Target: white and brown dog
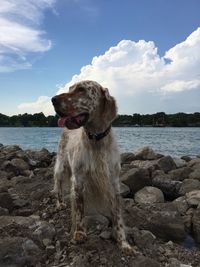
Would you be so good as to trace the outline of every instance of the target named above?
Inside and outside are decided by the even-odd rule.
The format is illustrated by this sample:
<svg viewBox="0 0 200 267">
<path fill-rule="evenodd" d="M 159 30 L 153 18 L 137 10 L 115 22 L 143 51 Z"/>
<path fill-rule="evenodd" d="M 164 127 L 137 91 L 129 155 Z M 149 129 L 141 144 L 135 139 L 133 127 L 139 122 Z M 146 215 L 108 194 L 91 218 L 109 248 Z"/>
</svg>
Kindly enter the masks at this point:
<svg viewBox="0 0 200 267">
<path fill-rule="evenodd" d="M 92 81 L 83 81 L 75 84 L 69 88 L 69 92 L 52 97 L 52 102 L 56 112 L 59 117 L 58 124 L 60 126 L 65 127 L 61 137 L 55 166 L 54 181 L 54 191 L 58 198 L 58 205 L 63 199 L 64 185 L 67 181 L 71 188 L 71 199 L 72 217 L 73 239 L 78 242 L 83 242 L 86 238 L 86 234 L 82 221 L 85 211 L 86 203 L 101 204 L 109 210 L 112 218 L 112 224 L 116 233 L 117 241 L 123 251 L 129 254 L 135 251 L 133 249 L 126 240 L 123 221 L 121 213 L 120 196 L 120 184 L 119 180 L 120 166 L 120 155 L 111 130 L 111 124 L 117 114 L 117 109 L 115 99 L 109 94 L 108 89 L 104 88 L 96 82 Z"/>
</svg>

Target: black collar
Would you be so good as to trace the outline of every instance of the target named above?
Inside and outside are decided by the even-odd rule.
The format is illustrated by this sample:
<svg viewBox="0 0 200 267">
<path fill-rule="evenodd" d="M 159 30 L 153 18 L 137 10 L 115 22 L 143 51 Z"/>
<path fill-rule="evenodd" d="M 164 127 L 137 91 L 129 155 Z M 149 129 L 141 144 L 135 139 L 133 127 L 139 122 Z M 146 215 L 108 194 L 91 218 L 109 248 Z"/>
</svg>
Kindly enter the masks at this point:
<svg viewBox="0 0 200 267">
<path fill-rule="evenodd" d="M 109 125 L 109 126 L 104 132 L 93 134 L 89 132 L 86 131 L 86 133 L 88 137 L 90 140 L 94 140 L 98 141 L 105 137 L 106 136 L 107 136 L 110 131 L 111 127 L 111 125 Z"/>
</svg>

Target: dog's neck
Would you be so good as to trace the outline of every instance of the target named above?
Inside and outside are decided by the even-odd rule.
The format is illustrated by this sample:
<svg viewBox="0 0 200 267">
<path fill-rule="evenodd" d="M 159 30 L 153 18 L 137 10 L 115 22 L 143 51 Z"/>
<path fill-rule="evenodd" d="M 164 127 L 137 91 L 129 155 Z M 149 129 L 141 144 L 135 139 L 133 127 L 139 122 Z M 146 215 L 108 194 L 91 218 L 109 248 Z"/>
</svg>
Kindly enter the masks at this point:
<svg viewBox="0 0 200 267">
<path fill-rule="evenodd" d="M 108 123 L 106 124 L 102 122 L 101 124 L 95 125 L 95 123 L 89 123 L 86 125 L 84 127 L 85 132 L 88 137 L 89 141 L 90 140 L 100 141 L 100 140 L 105 138 L 108 134 L 109 135 L 111 128 L 111 123 Z"/>
</svg>

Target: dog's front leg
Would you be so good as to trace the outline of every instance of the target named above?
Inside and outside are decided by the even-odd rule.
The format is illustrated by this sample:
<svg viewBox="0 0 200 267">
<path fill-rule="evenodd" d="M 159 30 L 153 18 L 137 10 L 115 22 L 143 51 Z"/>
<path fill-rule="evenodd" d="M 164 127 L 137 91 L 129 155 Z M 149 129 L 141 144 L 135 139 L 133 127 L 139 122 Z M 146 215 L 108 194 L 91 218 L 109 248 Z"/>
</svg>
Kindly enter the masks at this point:
<svg viewBox="0 0 200 267">
<path fill-rule="evenodd" d="M 79 242 L 84 242 L 87 237 L 83 226 L 82 221 L 84 214 L 84 202 L 83 189 L 84 191 L 83 184 L 83 179 L 74 175 L 73 174 L 72 181 L 71 196 L 72 220 L 72 231 L 74 241 Z"/>
<path fill-rule="evenodd" d="M 115 230 L 117 242 L 118 242 L 119 246 L 125 254 L 129 255 L 132 254 L 137 254 L 137 250 L 136 252 L 133 247 L 129 245 L 126 238 L 124 222 L 123 221 L 121 209 L 120 192 L 119 183 L 116 183 L 114 187 L 115 189 L 113 195 L 111 199 L 112 200 L 111 204 L 112 210 L 112 221 L 114 230 Z"/>
</svg>

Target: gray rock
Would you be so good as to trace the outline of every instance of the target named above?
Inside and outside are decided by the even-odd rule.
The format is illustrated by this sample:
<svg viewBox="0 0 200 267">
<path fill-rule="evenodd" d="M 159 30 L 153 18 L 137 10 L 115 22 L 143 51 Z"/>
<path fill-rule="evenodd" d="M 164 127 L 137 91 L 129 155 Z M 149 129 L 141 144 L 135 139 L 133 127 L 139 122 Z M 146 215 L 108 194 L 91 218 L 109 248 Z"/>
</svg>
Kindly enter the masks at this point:
<svg viewBox="0 0 200 267">
<path fill-rule="evenodd" d="M 4 215 L 8 215 L 9 214 L 9 210 L 5 208 L 0 207 L 0 216 Z"/>
<path fill-rule="evenodd" d="M 194 237 L 197 242 L 200 243 L 200 205 L 194 213 L 192 218 L 193 228 Z"/>
<path fill-rule="evenodd" d="M 189 208 L 189 205 L 188 204 L 185 196 L 181 196 L 183 197 L 180 197 L 174 200 L 173 202 L 176 206 L 181 215 L 184 215 Z"/>
<path fill-rule="evenodd" d="M 134 199 L 136 203 L 148 204 L 159 203 L 159 202 L 162 203 L 164 202 L 164 196 L 161 190 L 155 187 L 149 186 L 147 186 L 137 192 L 134 197 Z"/>
<path fill-rule="evenodd" d="M 120 195 L 123 197 L 127 197 L 128 196 L 130 192 L 130 188 L 126 185 L 124 183 L 120 183 Z"/>
<path fill-rule="evenodd" d="M 18 169 L 21 174 L 23 174 L 24 171 L 29 169 L 29 167 L 28 163 L 24 161 L 25 160 L 18 158 L 13 159 L 11 160 L 11 164 L 12 164 Z"/>
<path fill-rule="evenodd" d="M 158 203 L 151 205 L 144 205 L 140 207 L 135 206 L 133 202 L 131 205 L 131 201 L 129 204 L 125 202 L 124 207 L 124 214 L 125 224 L 129 227 L 137 227 L 137 228 L 151 231 L 156 237 L 159 237 L 167 241 L 172 240 L 172 241 L 183 240 L 185 239 L 186 233 L 184 223 L 184 221 L 177 208 L 174 204 L 170 203 Z"/>
<path fill-rule="evenodd" d="M 144 169 L 132 168 L 134 169 L 131 169 L 127 172 L 121 176 L 121 181 L 129 187 L 134 194 L 136 192 L 145 186 L 151 185 L 151 181 L 150 176 L 148 170 Z"/>
<path fill-rule="evenodd" d="M 84 217 L 83 220 L 83 224 L 85 225 L 86 229 L 88 229 L 90 231 L 100 231 L 104 230 L 108 227 L 109 223 L 109 220 L 105 217 L 103 215 L 97 214 L 99 215 L 89 215 Z"/>
<path fill-rule="evenodd" d="M 14 207 L 13 199 L 12 198 L 8 192 L 4 192 L 0 193 L 0 207 L 7 209 L 10 211 L 12 211 Z"/>
<path fill-rule="evenodd" d="M 158 159 L 164 156 L 153 151 L 154 150 L 148 147 L 144 147 L 140 149 L 135 153 L 135 158 L 141 160 L 153 160 Z"/>
<path fill-rule="evenodd" d="M 0 266 L 5 267 L 13 267 L 32 266 L 36 266 L 40 261 L 42 257 L 42 253 L 41 251 L 38 247 L 32 240 L 19 237 L 6 237 L 8 238 L 4 238 L 0 239 Z"/>
<path fill-rule="evenodd" d="M 194 190 L 188 193 L 186 193 L 186 197 L 187 203 L 191 206 L 198 206 L 200 203 L 200 190 Z"/>
<path fill-rule="evenodd" d="M 135 160 L 135 155 L 133 153 L 125 152 L 127 153 L 123 153 L 119 156 L 121 156 L 121 163 L 123 164 L 133 162 L 131 161 Z"/>
<path fill-rule="evenodd" d="M 190 172 L 189 178 L 191 179 L 195 179 L 200 181 L 200 165 L 195 169 L 194 170 L 191 174 Z"/>
<path fill-rule="evenodd" d="M 111 237 L 111 232 L 107 230 L 105 231 L 103 231 L 100 235 L 101 238 L 105 240 L 112 238 Z"/>
<path fill-rule="evenodd" d="M 168 172 L 172 170 L 176 169 L 176 165 L 174 161 L 171 156 L 167 156 L 160 158 L 157 163 L 161 170 L 162 170 L 167 173 Z"/>
<path fill-rule="evenodd" d="M 160 168 L 159 167 L 157 163 L 157 160 L 136 160 L 131 163 L 132 167 L 143 169 L 146 169 L 151 173 L 156 170 Z"/>
<path fill-rule="evenodd" d="M 53 240 L 54 237 L 56 233 L 55 229 L 53 225 L 47 222 L 43 221 L 42 221 L 38 223 L 38 226 L 33 233 L 33 234 L 42 244 L 44 239 L 49 239 L 50 241 Z"/>
<path fill-rule="evenodd" d="M 19 225 L 19 226 L 31 228 L 36 225 L 37 220 L 31 217 L 15 216 L 1 216 L 0 219 L 0 228 L 3 228 L 12 223 L 15 224 Z"/>
<path fill-rule="evenodd" d="M 185 160 L 177 157 L 173 157 L 173 161 L 174 161 L 177 168 L 181 168 L 186 166 L 187 164 Z"/>
<path fill-rule="evenodd" d="M 179 181 L 183 181 L 184 179 L 188 179 L 190 174 L 191 174 L 193 170 L 191 169 L 193 168 L 188 167 L 184 167 L 182 168 L 178 168 L 180 169 L 173 170 L 168 173 L 169 174 L 171 179 L 174 180 Z"/>
<path fill-rule="evenodd" d="M 179 188 L 179 193 L 180 195 L 184 195 L 189 192 L 195 190 L 199 190 L 200 188 L 200 181 L 192 179 L 185 179 L 182 183 L 180 189 Z"/>
<path fill-rule="evenodd" d="M 142 256 L 140 256 L 134 259 L 132 259 L 132 265 L 130 266 L 139 267 L 160 267 L 160 264 L 156 261 L 155 260 L 148 257 Z"/>
<path fill-rule="evenodd" d="M 178 197 L 179 196 L 179 192 L 182 182 L 178 181 L 176 181 L 172 180 L 170 176 L 161 172 L 157 172 L 154 176 L 152 181 L 152 185 L 160 189 L 164 194 L 167 199 L 174 199 Z"/>
<path fill-rule="evenodd" d="M 182 156 L 181 159 L 186 160 L 184 161 L 189 162 L 192 158 L 189 156 Z"/>
<path fill-rule="evenodd" d="M 132 228 L 127 228 L 127 237 L 133 239 L 136 246 L 141 249 L 146 248 L 152 248 L 152 247 L 155 242 L 156 238 L 157 237 L 150 232 L 151 231 L 145 230 L 138 230 L 138 228 L 134 227 Z"/>
<path fill-rule="evenodd" d="M 188 167 L 192 167 L 193 169 L 198 168 L 200 168 L 200 157 L 199 159 L 198 157 L 193 159 L 188 163 Z"/>
<path fill-rule="evenodd" d="M 46 167 L 50 165 L 52 160 L 52 156 L 54 156 L 46 149 L 44 148 L 38 151 L 34 150 L 36 151 L 30 150 L 26 150 L 26 152 L 28 156 L 31 160 L 34 160 L 34 167 Z"/>
</svg>

